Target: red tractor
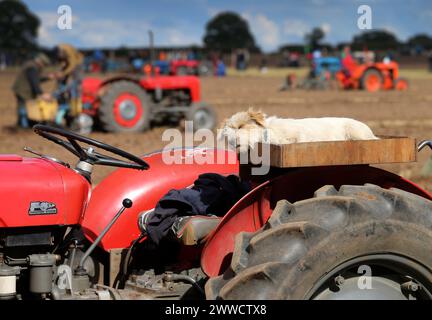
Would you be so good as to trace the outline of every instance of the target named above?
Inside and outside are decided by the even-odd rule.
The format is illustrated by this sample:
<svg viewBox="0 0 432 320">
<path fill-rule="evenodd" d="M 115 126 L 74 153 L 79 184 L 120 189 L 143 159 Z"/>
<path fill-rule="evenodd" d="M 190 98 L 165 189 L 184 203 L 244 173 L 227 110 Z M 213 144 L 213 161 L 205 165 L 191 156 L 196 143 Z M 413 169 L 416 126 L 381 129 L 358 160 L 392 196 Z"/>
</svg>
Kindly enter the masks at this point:
<svg viewBox="0 0 432 320">
<path fill-rule="evenodd" d="M 45 154 L 30 158 L 13 155 L 0 155 L 0 198 L 2 203 L 0 218 L 0 299 L 189 299 L 389 299 L 432 299 L 432 257 L 429 250 L 432 239 L 432 196 L 413 183 L 397 175 L 365 164 L 343 165 L 340 159 L 366 158 L 379 154 L 379 159 L 396 160 L 407 154 L 409 159 L 415 156 L 413 140 L 402 139 L 406 147 L 396 152 L 394 139 L 367 142 L 368 146 L 387 146 L 387 150 L 368 152 L 369 148 L 357 148 L 356 142 L 347 142 L 335 152 L 327 152 L 333 143 L 318 143 L 307 149 L 304 143 L 298 147 L 305 157 L 285 157 L 299 164 L 295 167 L 286 168 L 271 166 L 269 174 L 259 177 L 250 175 L 250 166 L 224 163 L 216 161 L 201 165 L 186 161 L 180 164 L 165 164 L 161 151 L 140 158 L 107 144 L 59 128 L 37 125 L 33 128 L 37 134 L 66 149 L 79 158 L 75 167 Z M 223 217 L 193 216 L 182 218 L 182 227 L 167 244 L 157 246 L 148 242 L 143 214 L 152 210 L 158 201 L 168 190 L 189 187 L 200 173 L 213 172 L 223 175 L 238 174 L 245 180 L 249 179 L 253 189 L 235 204 Z M 231 151 L 212 149 L 184 149 L 178 155 L 183 159 L 204 153 L 214 160 L 232 156 Z M 120 167 L 93 189 L 91 185 L 91 173 L 99 165 Z M 311 166 L 313 161 L 327 161 L 333 165 Z M 311 156 L 312 149 L 323 156 Z M 426 140 L 418 148 L 432 144 Z M 279 152 L 274 148 L 272 156 Z"/>
<path fill-rule="evenodd" d="M 83 112 L 92 117 L 96 125 L 107 132 L 136 132 L 143 131 L 149 128 L 151 124 L 170 123 L 177 123 L 182 119 L 193 121 L 195 131 L 202 128 L 213 129 L 217 123 L 216 113 L 212 107 L 201 102 L 200 79 L 194 76 L 155 76 L 136 78 L 128 76 L 117 77 L 104 80 L 93 78 L 84 78 L 82 85 Z"/>
<path fill-rule="evenodd" d="M 139 78 L 128 76 L 123 76 L 102 80 L 95 78 L 84 78 L 82 85 L 82 93 L 83 113 L 90 116 L 88 123 L 95 123 L 104 130 L 110 132 L 137 132 L 147 130 L 152 123 L 177 123 L 182 119 L 193 121 L 193 130 L 204 129 L 214 129 L 217 123 L 216 114 L 212 107 L 201 101 L 200 80 L 196 76 L 178 75 L 159 75 L 153 65 L 154 58 L 153 33 L 149 30 L 151 58 L 148 71 L 145 77 Z"/>
<path fill-rule="evenodd" d="M 339 71 L 336 75 L 340 85 L 344 89 L 363 89 L 371 92 L 375 92 L 381 90 L 404 90 L 408 89 L 408 80 L 399 77 L 399 66 L 397 62 L 391 61 L 386 63 L 382 62 L 372 63 L 358 64 L 349 70 L 345 70 Z"/>
</svg>

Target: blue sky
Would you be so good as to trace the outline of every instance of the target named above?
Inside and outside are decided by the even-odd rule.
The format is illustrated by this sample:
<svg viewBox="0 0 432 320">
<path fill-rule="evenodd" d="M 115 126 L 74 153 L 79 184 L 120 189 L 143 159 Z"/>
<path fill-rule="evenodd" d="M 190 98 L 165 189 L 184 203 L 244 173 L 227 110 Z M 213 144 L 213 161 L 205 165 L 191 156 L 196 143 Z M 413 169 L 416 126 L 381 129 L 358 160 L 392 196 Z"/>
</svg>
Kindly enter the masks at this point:
<svg viewBox="0 0 432 320">
<path fill-rule="evenodd" d="M 179 45 L 201 44 L 206 22 L 219 12 L 228 10 L 237 12 L 247 20 L 258 44 L 265 52 L 277 49 L 281 44 L 303 42 L 304 34 L 316 26 L 321 26 L 326 32 L 325 42 L 334 43 L 350 40 L 353 35 L 360 32 L 357 26 L 358 13 L 357 8 L 364 3 L 372 8 L 372 29 L 385 29 L 396 33 L 400 40 L 405 40 L 411 35 L 422 32 L 432 34 L 432 0 L 255 0 L 84 0 L 23 0 L 41 19 L 42 24 L 39 33 L 39 42 L 44 45 L 53 45 L 59 42 L 68 42 L 80 47 L 96 47 L 100 46 L 117 47 L 122 45 L 133 46 L 144 46 L 148 44 L 147 30 L 152 29 L 155 34 L 155 45 Z M 57 25 L 57 7 L 65 4 L 71 6 L 73 19 L 72 30 L 58 30 Z"/>
</svg>

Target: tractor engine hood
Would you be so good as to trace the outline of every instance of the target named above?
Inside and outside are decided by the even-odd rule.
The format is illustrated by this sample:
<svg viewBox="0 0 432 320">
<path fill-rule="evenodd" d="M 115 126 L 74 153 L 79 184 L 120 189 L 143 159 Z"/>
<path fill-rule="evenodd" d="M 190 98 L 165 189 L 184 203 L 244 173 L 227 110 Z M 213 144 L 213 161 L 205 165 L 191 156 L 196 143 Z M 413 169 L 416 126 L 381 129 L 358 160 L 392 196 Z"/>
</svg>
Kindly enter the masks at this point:
<svg viewBox="0 0 432 320">
<path fill-rule="evenodd" d="M 78 223 L 88 201 L 91 188 L 88 182 L 81 176 L 72 170 L 51 160 L 39 158 L 26 158 L 16 155 L 0 155 L 0 200 L 1 204 L 0 211 L 0 228 L 9 227 L 23 227 L 57 225 L 73 225 Z"/>
</svg>

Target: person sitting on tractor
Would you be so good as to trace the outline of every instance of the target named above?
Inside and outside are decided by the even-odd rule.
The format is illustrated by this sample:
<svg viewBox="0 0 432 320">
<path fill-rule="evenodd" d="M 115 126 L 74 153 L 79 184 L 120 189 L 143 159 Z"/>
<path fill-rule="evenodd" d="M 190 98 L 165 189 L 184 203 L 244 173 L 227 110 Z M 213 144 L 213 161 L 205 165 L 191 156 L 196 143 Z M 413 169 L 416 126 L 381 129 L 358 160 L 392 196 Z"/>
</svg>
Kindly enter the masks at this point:
<svg viewBox="0 0 432 320">
<path fill-rule="evenodd" d="M 42 92 L 41 83 L 44 81 L 49 80 L 49 77 L 42 77 L 41 75 L 43 68 L 47 67 L 51 62 L 47 55 L 40 53 L 32 60 L 26 62 L 19 72 L 13 85 L 12 90 L 16 96 L 17 104 L 17 123 L 20 128 L 29 128 L 29 122 L 26 105 L 27 101 L 39 98 L 46 100 L 51 100 L 51 94 Z"/>
<path fill-rule="evenodd" d="M 64 118 L 67 113 L 70 112 L 72 117 L 78 115 L 81 111 L 81 107 L 80 100 L 84 57 L 76 48 L 68 44 L 60 44 L 54 48 L 54 57 L 60 64 L 61 70 L 55 73 L 54 75 L 58 82 L 58 88 L 55 94 L 57 98 L 59 106 L 58 112 L 56 118 L 56 124 L 61 125 Z"/>
<path fill-rule="evenodd" d="M 352 72 L 356 67 L 356 62 L 354 59 L 351 54 L 351 50 L 349 46 L 345 46 L 342 55 L 342 59 L 341 64 L 342 62 L 342 70 L 348 78 L 349 77 L 350 77 L 352 73 Z"/>
</svg>

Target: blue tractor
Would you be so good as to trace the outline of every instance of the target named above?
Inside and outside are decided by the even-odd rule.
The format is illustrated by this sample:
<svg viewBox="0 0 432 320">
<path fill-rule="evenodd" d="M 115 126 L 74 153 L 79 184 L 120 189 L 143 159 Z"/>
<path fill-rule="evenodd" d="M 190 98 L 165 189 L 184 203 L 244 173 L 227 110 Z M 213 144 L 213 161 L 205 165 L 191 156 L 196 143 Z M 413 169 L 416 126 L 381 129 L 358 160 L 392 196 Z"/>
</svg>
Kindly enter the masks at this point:
<svg viewBox="0 0 432 320">
<path fill-rule="evenodd" d="M 336 73 L 342 69 L 342 65 L 340 59 L 337 57 L 327 56 L 313 59 L 310 72 L 307 77 L 304 81 L 301 87 L 305 89 L 326 89 L 330 87 L 332 82 L 336 77 Z"/>
</svg>

